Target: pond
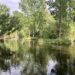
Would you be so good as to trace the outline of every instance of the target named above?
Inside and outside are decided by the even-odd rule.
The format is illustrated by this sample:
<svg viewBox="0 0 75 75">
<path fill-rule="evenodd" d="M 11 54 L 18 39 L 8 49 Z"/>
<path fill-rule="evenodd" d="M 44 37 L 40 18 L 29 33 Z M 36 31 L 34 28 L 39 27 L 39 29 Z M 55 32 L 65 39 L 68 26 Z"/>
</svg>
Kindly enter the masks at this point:
<svg viewBox="0 0 75 75">
<path fill-rule="evenodd" d="M 52 45 L 47 42 L 46 44 L 46 42 L 44 43 L 38 42 L 38 40 L 29 40 L 31 41 L 20 42 L 16 42 L 18 43 L 17 47 L 18 47 L 16 51 L 14 50 L 9 50 L 9 48 L 3 47 L 0 45 L 0 75 L 75 75 L 75 47 L 74 45 L 70 46 L 64 46 Z M 15 47 L 16 47 L 15 41 L 14 43 Z M 12 49 L 14 48 L 12 44 Z M 4 44 L 4 46 L 8 46 L 6 45 Z"/>
</svg>

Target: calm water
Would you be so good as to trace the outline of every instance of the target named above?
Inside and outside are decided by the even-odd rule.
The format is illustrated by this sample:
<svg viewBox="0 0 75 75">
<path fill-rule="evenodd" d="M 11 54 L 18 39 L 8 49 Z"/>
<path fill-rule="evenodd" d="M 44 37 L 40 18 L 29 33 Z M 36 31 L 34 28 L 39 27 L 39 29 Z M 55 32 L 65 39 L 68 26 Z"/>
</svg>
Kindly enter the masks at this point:
<svg viewBox="0 0 75 75">
<path fill-rule="evenodd" d="M 15 51 L 15 50 L 12 51 L 6 48 L 7 47 L 2 47 L 1 45 L 0 50 L 0 75 L 75 75 L 75 47 L 73 46 L 57 46 L 51 45 L 48 43 L 38 43 L 38 41 L 36 40 L 32 40 L 28 42 L 28 41 L 22 43 L 18 42 L 18 48 L 16 49 L 19 49 Z M 13 48 L 13 45 L 12 46 Z"/>
</svg>

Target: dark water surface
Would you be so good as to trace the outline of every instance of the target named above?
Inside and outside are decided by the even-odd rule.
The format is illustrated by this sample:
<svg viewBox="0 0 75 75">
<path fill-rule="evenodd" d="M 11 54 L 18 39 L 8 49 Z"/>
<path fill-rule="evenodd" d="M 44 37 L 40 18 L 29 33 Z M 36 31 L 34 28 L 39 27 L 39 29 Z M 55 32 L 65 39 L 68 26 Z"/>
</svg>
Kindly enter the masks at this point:
<svg viewBox="0 0 75 75">
<path fill-rule="evenodd" d="M 31 40 L 31 42 L 30 40 L 28 44 L 27 41 L 23 43 L 20 44 L 19 42 L 18 45 L 19 43 L 18 48 L 18 50 L 16 51 L 13 50 L 13 51 L 10 50 L 5 47 L 0 47 L 0 75 L 75 75 L 75 48 L 74 44 L 73 46 L 60 46 L 52 45 L 48 43 L 38 43 L 38 41 L 36 40 Z"/>
</svg>

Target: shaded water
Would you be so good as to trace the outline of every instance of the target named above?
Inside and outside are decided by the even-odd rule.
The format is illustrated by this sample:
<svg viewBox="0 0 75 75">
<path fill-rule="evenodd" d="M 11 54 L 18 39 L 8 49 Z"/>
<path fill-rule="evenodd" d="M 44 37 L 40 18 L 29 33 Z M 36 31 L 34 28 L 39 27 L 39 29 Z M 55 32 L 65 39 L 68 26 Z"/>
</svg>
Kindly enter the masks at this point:
<svg viewBox="0 0 75 75">
<path fill-rule="evenodd" d="M 18 42 L 18 46 L 16 47 L 18 47 L 16 51 L 14 50 L 10 50 L 10 49 L 5 47 L 5 44 L 2 48 L 2 46 L 0 46 L 0 75 L 75 75 L 75 47 L 73 46 L 58 46 L 52 45 L 48 43 L 44 42 L 46 43 L 38 43 L 38 40 L 32 40 L 30 41 L 26 41 L 22 43 Z"/>
</svg>

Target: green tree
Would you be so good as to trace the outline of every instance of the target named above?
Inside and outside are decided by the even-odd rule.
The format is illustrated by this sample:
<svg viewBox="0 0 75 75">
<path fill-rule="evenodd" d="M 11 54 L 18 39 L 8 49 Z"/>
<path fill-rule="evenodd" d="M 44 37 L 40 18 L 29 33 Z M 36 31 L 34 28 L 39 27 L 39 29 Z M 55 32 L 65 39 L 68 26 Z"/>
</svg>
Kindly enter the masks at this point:
<svg viewBox="0 0 75 75">
<path fill-rule="evenodd" d="M 35 12 L 44 8 L 44 6 L 45 0 L 21 0 L 21 2 L 19 4 L 21 9 L 24 13 L 26 15 L 31 15 L 35 13 Z"/>
<path fill-rule="evenodd" d="M 44 31 L 46 31 L 47 30 L 47 28 L 50 28 L 49 26 L 51 26 L 51 28 L 53 27 L 52 22 L 54 25 L 55 21 L 53 18 L 48 12 L 46 12 L 47 10 L 46 10 L 45 0 L 21 0 L 21 2 L 20 2 L 20 7 L 22 10 L 25 16 L 26 15 L 29 18 L 29 22 L 31 23 L 29 24 L 29 30 L 31 31 L 29 32 L 30 36 L 34 37 L 38 35 L 39 36 L 40 35 L 42 37 L 44 35 Z M 48 29 L 48 31 L 46 33 L 51 31 Z M 54 23 L 53 22 L 54 22 Z M 48 36 L 48 35 L 47 36 Z"/>
<path fill-rule="evenodd" d="M 54 32 L 56 30 L 55 21 L 53 17 L 53 15 L 52 17 L 50 13 L 48 13 L 48 10 L 47 12 L 45 8 L 43 11 L 38 11 L 33 15 L 34 17 L 34 21 L 36 28 L 36 32 L 40 31 L 38 32 L 40 32 L 40 37 L 45 38 L 51 38 L 49 37 L 52 33 L 53 35 L 52 30 Z"/>
<path fill-rule="evenodd" d="M 21 0 L 20 4 L 20 8 L 21 8 L 25 15 L 27 15 L 27 16 L 29 19 L 30 24 L 29 28 L 30 32 L 29 31 L 30 36 L 34 37 L 37 32 L 36 33 L 37 29 L 36 31 L 36 25 L 38 24 L 34 23 L 37 21 L 35 21 L 36 17 L 35 19 L 36 16 L 38 11 L 42 10 L 43 12 L 45 0 Z M 39 19 L 40 19 L 40 18 L 39 17 Z"/>
<path fill-rule="evenodd" d="M 13 16 L 12 17 L 9 13 L 9 9 L 4 5 L 0 5 L 0 36 L 4 36 L 2 35 L 6 34 L 10 33 L 9 34 L 19 29 L 20 27 L 19 21 L 17 17 Z"/>
<path fill-rule="evenodd" d="M 67 34 L 69 27 L 68 23 L 66 22 L 70 22 L 66 20 L 68 20 L 68 17 L 70 17 L 70 12 L 68 16 L 69 9 L 70 7 L 69 6 L 70 0 L 57 0 L 53 1 L 55 0 L 51 0 L 46 3 L 51 7 L 48 8 L 53 9 L 55 10 L 51 11 L 50 9 L 51 14 L 54 15 L 54 19 L 55 18 L 57 22 L 56 26 L 57 24 L 57 32 L 59 37 L 61 38 L 63 35 Z M 64 34 L 64 33 L 65 33 L 66 34 Z"/>
<path fill-rule="evenodd" d="M 19 37 L 22 38 L 24 38 L 25 36 L 25 38 L 29 36 L 28 29 L 30 25 L 32 20 L 30 16 L 30 19 L 28 16 L 24 15 L 24 13 L 16 11 L 14 12 L 14 16 L 18 18 L 19 20 L 20 25 L 21 25 L 19 33 Z"/>
</svg>

